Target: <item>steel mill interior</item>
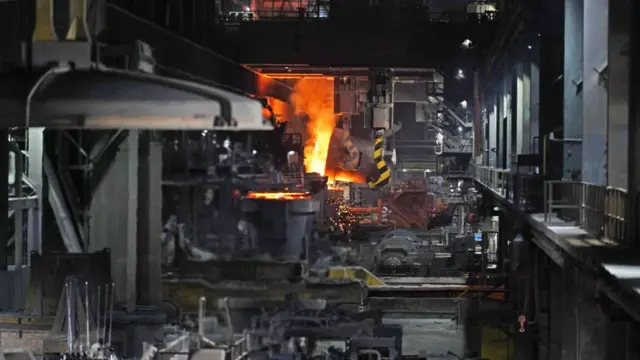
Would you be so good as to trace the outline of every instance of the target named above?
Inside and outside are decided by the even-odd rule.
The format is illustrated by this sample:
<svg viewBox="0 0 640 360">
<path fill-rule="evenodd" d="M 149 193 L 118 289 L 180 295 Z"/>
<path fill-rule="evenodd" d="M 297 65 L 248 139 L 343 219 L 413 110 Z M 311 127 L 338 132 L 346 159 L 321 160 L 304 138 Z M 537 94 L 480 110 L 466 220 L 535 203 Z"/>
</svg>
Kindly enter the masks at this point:
<svg viewBox="0 0 640 360">
<path fill-rule="evenodd" d="M 8 215 L 0 218 L 0 360 L 640 360 L 640 1 L 625 0 L 0 0 L 0 135 L 0 152 L 6 151 L 0 208 Z"/>
</svg>

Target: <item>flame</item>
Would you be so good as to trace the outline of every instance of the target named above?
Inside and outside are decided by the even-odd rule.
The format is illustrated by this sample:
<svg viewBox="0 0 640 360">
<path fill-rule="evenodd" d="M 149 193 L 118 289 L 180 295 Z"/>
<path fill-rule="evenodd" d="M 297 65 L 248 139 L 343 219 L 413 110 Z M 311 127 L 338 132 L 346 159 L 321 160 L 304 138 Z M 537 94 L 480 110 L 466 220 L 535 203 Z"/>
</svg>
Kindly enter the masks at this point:
<svg viewBox="0 0 640 360">
<path fill-rule="evenodd" d="M 251 199 L 272 200 L 305 200 L 311 198 L 309 193 L 305 192 L 249 192 L 245 198 Z"/>
<path fill-rule="evenodd" d="M 294 106 L 296 115 L 305 115 L 308 117 L 307 130 L 309 137 L 304 147 L 304 162 L 305 170 L 310 173 L 317 173 L 324 176 L 326 172 L 326 166 L 331 136 L 336 125 L 336 116 L 334 113 L 333 95 L 334 87 L 333 78 L 305 78 L 298 81 L 291 96 L 291 100 Z"/>
</svg>

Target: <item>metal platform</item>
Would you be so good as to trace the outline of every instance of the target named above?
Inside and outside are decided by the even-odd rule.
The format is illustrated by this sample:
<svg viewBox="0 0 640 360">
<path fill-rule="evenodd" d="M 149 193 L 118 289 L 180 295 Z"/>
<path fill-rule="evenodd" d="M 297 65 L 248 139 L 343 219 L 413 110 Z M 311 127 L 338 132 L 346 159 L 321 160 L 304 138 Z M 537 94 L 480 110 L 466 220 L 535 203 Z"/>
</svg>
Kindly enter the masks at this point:
<svg viewBox="0 0 640 360">
<path fill-rule="evenodd" d="M 476 297 L 481 297 L 487 299 L 501 301 L 505 299 L 505 288 L 489 285 L 477 285 L 461 284 L 459 279 L 443 278 L 414 278 L 407 278 L 405 283 L 399 283 L 397 279 L 388 282 L 378 277 L 366 269 L 358 266 L 351 266 L 347 267 L 336 267 L 329 269 L 329 277 L 333 279 L 348 279 L 360 281 L 367 287 L 367 298 L 452 298 L 456 299 Z"/>
<path fill-rule="evenodd" d="M 634 239 L 624 239 L 624 198 L 627 194 L 624 190 L 571 181 L 546 181 L 543 186 L 545 191 L 542 198 L 545 211 L 541 213 L 527 211 L 530 205 L 521 200 L 514 201 L 513 189 L 508 186 L 514 181 L 508 170 L 476 166 L 474 170 L 474 177 L 477 184 L 493 197 L 501 208 L 522 220 L 530 229 L 534 236 L 532 240 L 556 263 L 562 267 L 569 263 L 596 279 L 598 289 L 604 293 L 635 319 L 640 321 L 640 259 L 631 255 L 628 250 L 628 242 Z M 563 216 L 566 210 L 575 211 L 575 216 Z M 557 200 L 561 192 L 563 200 Z M 576 218 L 568 222 L 567 218 Z M 594 237 L 593 233 L 601 233 Z"/>
</svg>

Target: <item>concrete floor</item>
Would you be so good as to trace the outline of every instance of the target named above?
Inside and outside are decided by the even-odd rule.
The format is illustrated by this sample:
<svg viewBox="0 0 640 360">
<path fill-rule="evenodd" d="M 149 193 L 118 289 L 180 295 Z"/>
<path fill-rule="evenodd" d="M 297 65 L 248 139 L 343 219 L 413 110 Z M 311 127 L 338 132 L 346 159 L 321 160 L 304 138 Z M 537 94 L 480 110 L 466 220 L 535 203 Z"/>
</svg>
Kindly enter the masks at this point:
<svg viewBox="0 0 640 360">
<path fill-rule="evenodd" d="M 404 331 L 403 344 L 403 355 L 411 355 L 426 354 L 429 359 L 455 359 L 455 357 L 445 356 L 450 351 L 459 355 L 463 355 L 465 351 L 465 335 L 463 326 L 458 326 L 454 320 L 448 319 L 405 317 L 394 316 L 383 318 L 383 322 L 389 324 L 397 324 L 402 326 Z"/>
</svg>

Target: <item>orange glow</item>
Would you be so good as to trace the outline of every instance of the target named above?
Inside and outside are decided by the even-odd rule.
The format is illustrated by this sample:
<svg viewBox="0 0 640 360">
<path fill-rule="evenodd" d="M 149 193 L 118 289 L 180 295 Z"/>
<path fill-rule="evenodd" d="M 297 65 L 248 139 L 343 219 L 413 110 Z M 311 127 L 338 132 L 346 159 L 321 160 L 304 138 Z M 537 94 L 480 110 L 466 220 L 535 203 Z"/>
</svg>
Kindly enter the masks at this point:
<svg viewBox="0 0 640 360">
<path fill-rule="evenodd" d="M 256 94 L 261 96 L 266 93 L 268 89 L 274 81 L 273 78 L 263 74 L 260 74 L 257 78 L 257 82 L 258 94 Z"/>
<path fill-rule="evenodd" d="M 275 98 L 267 96 L 266 98 L 268 104 L 271 108 L 276 121 L 279 124 L 285 123 L 288 120 L 287 115 L 288 115 L 287 110 L 287 103 Z M 269 117 L 271 115 L 268 109 L 264 107 L 263 114 L 265 117 Z"/>
<path fill-rule="evenodd" d="M 280 79 L 318 79 L 320 78 L 325 79 L 329 79 L 333 80 L 333 77 L 329 77 L 324 75 L 325 74 L 317 73 L 303 73 L 305 74 L 299 73 L 270 73 L 269 76 L 273 78 Z"/>
<path fill-rule="evenodd" d="M 295 86 L 291 98 L 295 111 L 296 115 L 305 115 L 308 117 L 307 130 L 309 137 L 304 147 L 304 162 L 305 170 L 310 173 L 317 173 L 321 175 L 325 175 L 327 158 L 331 136 L 336 125 L 336 116 L 334 113 L 333 97 L 334 85 L 332 78 L 306 78 L 299 81 Z"/>
<path fill-rule="evenodd" d="M 361 173 L 353 171 L 346 171 L 338 169 L 332 174 L 332 179 L 336 181 L 356 183 L 360 183 L 362 184 L 366 182 L 365 177 Z"/>
<path fill-rule="evenodd" d="M 251 199 L 272 200 L 306 200 L 311 198 L 310 194 L 306 192 L 249 192 L 245 198 Z"/>
</svg>

